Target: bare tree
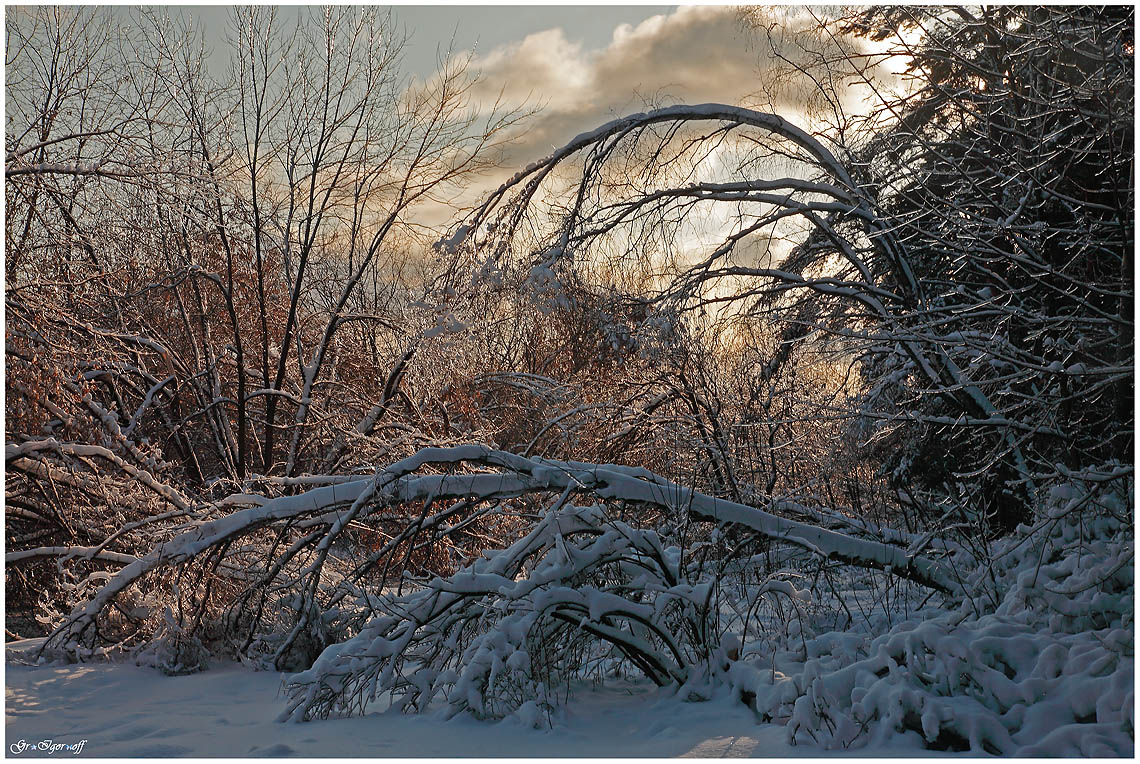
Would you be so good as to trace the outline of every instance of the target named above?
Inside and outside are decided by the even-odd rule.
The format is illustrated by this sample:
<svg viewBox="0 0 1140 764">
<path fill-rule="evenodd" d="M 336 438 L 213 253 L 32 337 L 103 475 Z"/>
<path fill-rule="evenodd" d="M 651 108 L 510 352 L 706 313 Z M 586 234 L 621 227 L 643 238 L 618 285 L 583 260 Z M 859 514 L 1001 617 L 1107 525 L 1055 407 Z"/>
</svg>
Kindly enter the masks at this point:
<svg viewBox="0 0 1140 764">
<path fill-rule="evenodd" d="M 289 491 L 251 483 L 255 461 L 267 472 L 290 474 L 339 463 L 347 448 L 359 448 L 376 425 L 375 406 L 387 407 L 427 324 L 410 305 L 415 287 L 399 269 L 424 233 L 414 219 L 415 206 L 445 201 L 473 174 L 495 162 L 497 144 L 517 113 L 477 114 L 466 101 L 471 80 L 462 61 L 448 61 L 437 77 L 416 84 L 399 76 L 401 42 L 389 17 L 343 8 L 316 13 L 297 35 L 283 34 L 274 14 L 240 10 L 233 15 L 232 76 L 217 80 L 207 68 L 198 32 L 187 21 L 148 11 L 133 12 L 128 22 L 101 12 L 40 9 L 10 16 L 7 65 L 12 75 L 6 171 L 9 208 L 6 353 L 15 405 L 8 429 L 9 445 L 53 439 L 51 447 L 29 448 L 10 464 L 7 495 L 28 505 L 24 515 L 10 519 L 14 549 L 81 549 L 78 567 L 139 554 L 161 524 L 205 519 L 223 511 L 215 500 L 245 490 Z M 436 439 L 406 424 L 410 434 L 385 445 L 406 452 Z M 73 560 L 74 554 L 18 556 L 51 580 L 43 559 Z M 282 459 L 275 456 L 283 432 L 289 445 Z M 37 596 L 31 575 L 21 596 Z"/>
</svg>

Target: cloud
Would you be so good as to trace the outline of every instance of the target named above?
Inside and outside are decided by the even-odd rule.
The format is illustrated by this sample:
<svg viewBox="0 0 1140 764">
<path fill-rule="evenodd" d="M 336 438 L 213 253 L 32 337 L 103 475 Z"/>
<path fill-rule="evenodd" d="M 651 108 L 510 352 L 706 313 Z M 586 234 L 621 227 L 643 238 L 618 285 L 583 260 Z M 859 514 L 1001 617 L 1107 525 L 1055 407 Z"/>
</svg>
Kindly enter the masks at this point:
<svg viewBox="0 0 1140 764">
<path fill-rule="evenodd" d="M 472 62 L 472 69 L 480 72 L 483 78 L 477 93 L 485 99 L 501 94 L 506 102 L 516 104 L 541 100 L 548 109 L 559 112 L 574 111 L 581 98 L 595 84 L 589 53 L 583 50 L 582 44 L 569 42 L 560 28 L 554 28 L 529 35 L 520 42 L 496 48 L 489 54 Z"/>
<path fill-rule="evenodd" d="M 499 47 L 471 63 L 483 76 L 475 95 L 488 104 L 502 95 L 503 102 L 543 107 L 514 146 L 512 158 L 524 164 L 545 155 L 580 132 L 627 113 L 669 103 L 717 101 L 740 104 L 756 87 L 756 51 L 749 46 L 747 32 L 741 27 L 737 10 L 731 7 L 685 6 L 670 14 L 654 16 L 637 25 L 618 25 L 608 46 L 599 50 L 587 50 L 580 44 L 567 40 L 560 28 L 538 32 L 517 43 Z"/>
<path fill-rule="evenodd" d="M 539 107 L 509 143 L 502 172 L 481 177 L 464 195 L 464 203 L 471 204 L 519 168 L 542 158 L 578 134 L 625 115 L 670 104 L 720 102 L 777 112 L 811 131 L 822 124 L 809 113 L 814 82 L 794 68 L 843 60 L 844 49 L 851 50 L 856 43 L 814 33 L 819 24 L 812 12 L 796 7 L 745 10 L 731 6 L 682 6 L 669 13 L 651 17 L 636 25 L 617 25 L 607 46 L 591 49 L 566 37 L 562 28 L 549 28 L 472 58 L 470 69 L 482 78 L 471 93 L 482 111 L 493 105 Z M 843 86 L 837 90 L 849 112 L 869 108 L 860 89 Z M 820 113 L 830 117 L 829 108 Z"/>
<path fill-rule="evenodd" d="M 668 16 L 656 16 L 635 27 L 624 24 L 615 30 L 611 44 L 599 55 L 596 65 L 596 80 L 614 94 L 639 92 L 643 95 L 659 94 L 680 101 L 739 103 L 756 88 L 757 57 L 746 30 L 741 26 L 737 9 L 731 7 L 685 6 Z"/>
<path fill-rule="evenodd" d="M 681 6 L 671 13 L 654 16 L 636 25 L 624 24 L 615 28 L 608 46 L 594 50 L 567 39 L 560 27 L 541 31 L 472 59 L 472 69 L 483 77 L 474 94 L 485 107 L 501 98 L 506 105 L 542 107 L 513 145 L 509 160 L 523 165 L 540 158 L 579 133 L 626 114 L 669 104 L 718 102 L 776 111 L 809 129 L 819 126 L 818 115 L 809 114 L 812 104 L 827 106 L 814 91 L 817 82 L 794 67 L 840 66 L 847 52 L 867 49 L 870 43 L 818 34 L 819 24 L 814 12 L 795 7 L 744 10 L 734 6 Z M 869 91 L 845 85 L 835 89 L 848 114 L 869 108 Z M 831 73 L 817 79 L 825 83 L 835 81 Z M 829 107 L 818 113 L 831 116 Z"/>
</svg>

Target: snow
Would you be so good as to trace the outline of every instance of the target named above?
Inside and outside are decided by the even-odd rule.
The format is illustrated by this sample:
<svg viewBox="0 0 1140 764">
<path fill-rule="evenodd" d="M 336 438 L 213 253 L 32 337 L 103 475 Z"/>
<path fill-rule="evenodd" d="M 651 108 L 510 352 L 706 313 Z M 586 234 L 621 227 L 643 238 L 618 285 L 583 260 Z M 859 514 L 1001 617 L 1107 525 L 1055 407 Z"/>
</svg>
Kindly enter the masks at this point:
<svg viewBox="0 0 1140 764">
<path fill-rule="evenodd" d="M 461 718 L 446 722 L 434 717 L 376 713 L 363 717 L 302 724 L 275 724 L 281 675 L 268 672 L 252 672 L 239 665 L 216 667 L 204 673 L 180 677 L 164 677 L 151 670 L 128 665 L 99 664 L 86 666 L 38 667 L 8 666 L 6 682 L 6 733 L 8 741 L 52 739 L 69 742 L 88 739 L 87 754 L 102 757 L 145 756 L 462 756 L 477 752 L 484 757 L 544 753 L 555 741 L 567 754 L 600 755 L 624 748 L 628 754 L 648 753 L 642 742 L 656 755 L 677 755 L 710 743 L 689 724 L 687 730 L 649 739 L 629 733 L 639 727 L 642 696 L 615 690 L 588 695 L 568 713 L 568 726 L 554 733 L 526 728 L 518 723 L 487 724 Z M 743 707 L 734 713 L 734 725 L 721 723 L 715 732 L 727 741 L 753 726 Z M 721 718 L 725 709 L 719 707 L 711 717 Z"/>
<path fill-rule="evenodd" d="M 670 690 L 658 690 L 648 683 L 623 680 L 601 689 L 585 689 L 572 696 L 551 729 L 539 709 L 493 724 L 463 715 L 447 720 L 438 715 L 372 712 L 364 716 L 295 724 L 274 722 L 279 711 L 282 674 L 252 671 L 239 664 L 216 664 L 204 673 L 173 677 L 130 664 L 97 663 L 82 665 L 29 667 L 9 662 L 6 667 L 6 744 L 50 740 L 68 745 L 87 739 L 82 755 L 101 758 L 140 757 L 477 757 L 815 757 L 822 751 L 810 745 L 789 746 L 783 726 L 758 723 L 749 709 L 725 696 L 706 702 L 686 703 Z M 913 755 L 913 751 L 883 746 L 869 755 Z M 49 755 L 30 751 L 20 757 Z"/>
</svg>

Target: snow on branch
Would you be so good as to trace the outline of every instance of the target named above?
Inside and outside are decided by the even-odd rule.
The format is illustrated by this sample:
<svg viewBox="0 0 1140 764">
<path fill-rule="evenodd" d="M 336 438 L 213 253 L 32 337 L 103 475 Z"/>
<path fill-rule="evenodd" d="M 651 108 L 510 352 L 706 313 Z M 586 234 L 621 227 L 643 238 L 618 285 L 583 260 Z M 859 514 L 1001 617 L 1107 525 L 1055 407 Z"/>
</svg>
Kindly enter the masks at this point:
<svg viewBox="0 0 1140 764">
<path fill-rule="evenodd" d="M 702 494 L 638 468 L 527 458 L 477 444 L 446 448 L 427 448 L 366 478 L 321 486 L 293 495 L 277 497 L 196 525 L 119 570 L 96 594 L 76 608 L 53 632 L 48 642 L 66 647 L 92 629 L 98 617 L 123 591 L 158 568 L 180 565 L 200 556 L 224 552 L 240 538 L 270 526 L 317 528 L 307 539 L 316 544 L 321 560 L 304 575 L 319 579 L 321 565 L 330 545 L 352 521 L 364 521 L 386 507 L 424 501 L 425 511 L 413 526 L 418 529 L 440 523 L 425 509 L 435 502 L 456 500 L 499 503 L 526 495 L 581 494 L 605 503 L 631 503 L 747 529 L 761 537 L 792 544 L 825 559 L 887 572 L 948 594 L 961 591 L 951 572 L 937 561 L 918 556 L 908 556 L 902 548 L 790 520 L 776 513 L 805 511 L 792 501 L 775 501 L 767 511 Z M 453 474 L 413 474 L 427 465 L 459 465 L 463 462 L 493 470 Z"/>
</svg>

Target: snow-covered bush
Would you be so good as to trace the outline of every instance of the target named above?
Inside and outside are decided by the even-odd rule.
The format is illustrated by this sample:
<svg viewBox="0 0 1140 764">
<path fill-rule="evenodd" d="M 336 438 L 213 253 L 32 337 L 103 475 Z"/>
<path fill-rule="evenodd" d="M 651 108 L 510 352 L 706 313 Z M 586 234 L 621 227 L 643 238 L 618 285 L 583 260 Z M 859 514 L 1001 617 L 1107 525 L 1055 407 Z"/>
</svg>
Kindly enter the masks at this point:
<svg viewBox="0 0 1140 764">
<path fill-rule="evenodd" d="M 396 707 L 422 710 L 439 698 L 455 713 L 466 709 L 481 718 L 497 718 L 536 706 L 546 712 L 557 704 L 556 693 L 571 679 L 610 673 L 625 665 L 638 668 L 659 684 L 684 682 L 700 662 L 703 643 L 710 640 L 708 587 L 693 587 L 686 579 L 677 548 L 664 548 L 659 535 L 607 517 L 607 509 L 598 505 L 582 507 L 560 502 L 546 512 L 530 533 L 505 550 L 483 558 L 451 577 L 434 579 L 415 593 L 384 599 L 381 613 L 352 639 L 327 650 L 310 670 L 294 676 L 287 683 L 288 718 L 302 719 L 361 710 L 381 692 L 391 692 Z"/>
<path fill-rule="evenodd" d="M 171 676 L 195 673 L 208 669 L 208 658 L 210 654 L 197 635 L 184 629 L 175 619 L 170 609 L 166 608 L 163 614 L 163 623 L 153 638 L 147 642 L 145 646 L 136 653 L 135 660 L 137 664 L 151 666 Z"/>
<path fill-rule="evenodd" d="M 534 459 L 470 447 L 432 454 L 430 459 L 473 459 L 498 466 L 502 471 L 467 475 L 406 477 L 391 488 L 403 496 L 425 492 L 507 497 L 528 493 L 552 497 L 526 533 L 505 549 L 491 551 L 453 575 L 434 578 L 409 594 L 387 593 L 371 598 L 368 608 L 377 613 L 351 640 L 329 647 L 310 669 L 287 680 L 289 703 L 283 718 L 301 720 L 362 711 L 384 692 L 403 710 L 423 710 L 435 703 L 486 718 L 551 709 L 574 680 L 633 671 L 696 699 L 707 697 L 713 684 L 722 684 L 743 650 L 765 641 L 806 659 L 806 638 L 811 629 L 809 594 L 792 583 L 802 571 L 827 559 L 878 569 L 949 593 L 957 587 L 945 566 L 899 547 L 794 521 L 768 512 L 699 494 L 640 469 Z M 592 496 L 593 504 L 572 503 L 571 496 Z"/>
<path fill-rule="evenodd" d="M 215 581 L 223 612 L 233 615 L 220 641 L 248 634 L 238 653 L 256 663 L 303 670 L 287 679 L 285 719 L 298 721 L 363 711 L 383 695 L 405 712 L 438 709 L 490 719 L 514 716 L 527 724 L 551 724 L 562 698 L 583 680 L 605 681 L 615 675 L 639 674 L 694 701 L 729 690 L 764 720 L 786 724 L 791 741 L 834 748 L 875 746 L 901 734 L 917 746 L 982 753 L 1122 754 L 1132 750 L 1133 608 L 1132 470 L 1117 464 L 1073 474 L 1048 489 L 1034 525 L 995 542 L 966 544 L 946 533 L 907 534 L 782 499 L 761 509 L 701 494 L 642 469 L 523 457 L 479 446 L 426 450 L 361 480 L 337 482 L 259 504 L 195 526 L 110 576 L 54 632 L 47 649 L 76 659 L 93 656 L 122 604 L 132 608 L 150 572 L 167 567 L 240 573 L 228 583 Z M 424 545 L 443 544 L 478 522 L 511 539 L 447 571 L 393 585 L 382 569 Z M 165 609 L 159 629 L 136 657 L 173 674 L 201 669 L 222 618 L 195 630 Z M 381 518 L 420 503 L 420 516 L 368 558 L 339 559 L 341 532 L 352 523 Z M 294 542 L 250 569 L 246 556 L 265 556 L 253 539 L 293 529 Z M 153 603 L 137 612 L 140 619 L 158 618 Z M 263 606 L 252 609 L 244 596 L 252 591 Z"/>
<path fill-rule="evenodd" d="M 720 532 L 686 550 L 672 544 L 656 530 L 640 529 L 613 516 L 613 506 L 566 504 L 564 495 L 541 518 L 530 533 L 505 550 L 489 554 L 451 577 L 434 579 L 412 594 L 380 598 L 379 614 L 352 639 L 326 650 L 309 670 L 290 677 L 285 688 L 290 701 L 282 719 L 301 720 L 361 711 L 385 692 L 401 710 L 424 710 L 435 702 L 454 714 L 467 711 L 480 718 L 498 718 L 517 713 L 529 718 L 536 708 L 548 716 L 575 681 L 631 674 L 646 676 L 659 686 L 672 685 L 688 699 L 706 700 L 740 654 L 742 641 L 753 643 L 771 637 L 772 619 L 759 614 L 768 598 L 786 598 L 786 630 L 780 643 L 799 641 L 809 593 L 788 582 L 789 570 L 756 578 L 767 558 L 763 555 L 739 555 L 756 536 L 731 546 L 719 542 Z"/>
<path fill-rule="evenodd" d="M 761 673 L 738 670 L 733 678 L 738 691 L 756 697 L 756 709 L 767 718 L 786 719 L 791 741 L 834 748 L 877 746 L 903 733 L 923 748 L 1007 755 L 1116 756 L 1133 754 L 1134 636 L 1133 537 L 1130 506 L 1131 484 L 1117 468 L 1086 472 L 1084 478 L 1054 487 L 1042 512 L 1043 521 L 993 545 L 990 559 L 973 570 L 964 590 L 972 595 L 950 610 L 928 608 L 883 634 L 825 635 L 807 643 L 810 658 L 801 664 L 788 662 L 776 682 Z"/>
</svg>

